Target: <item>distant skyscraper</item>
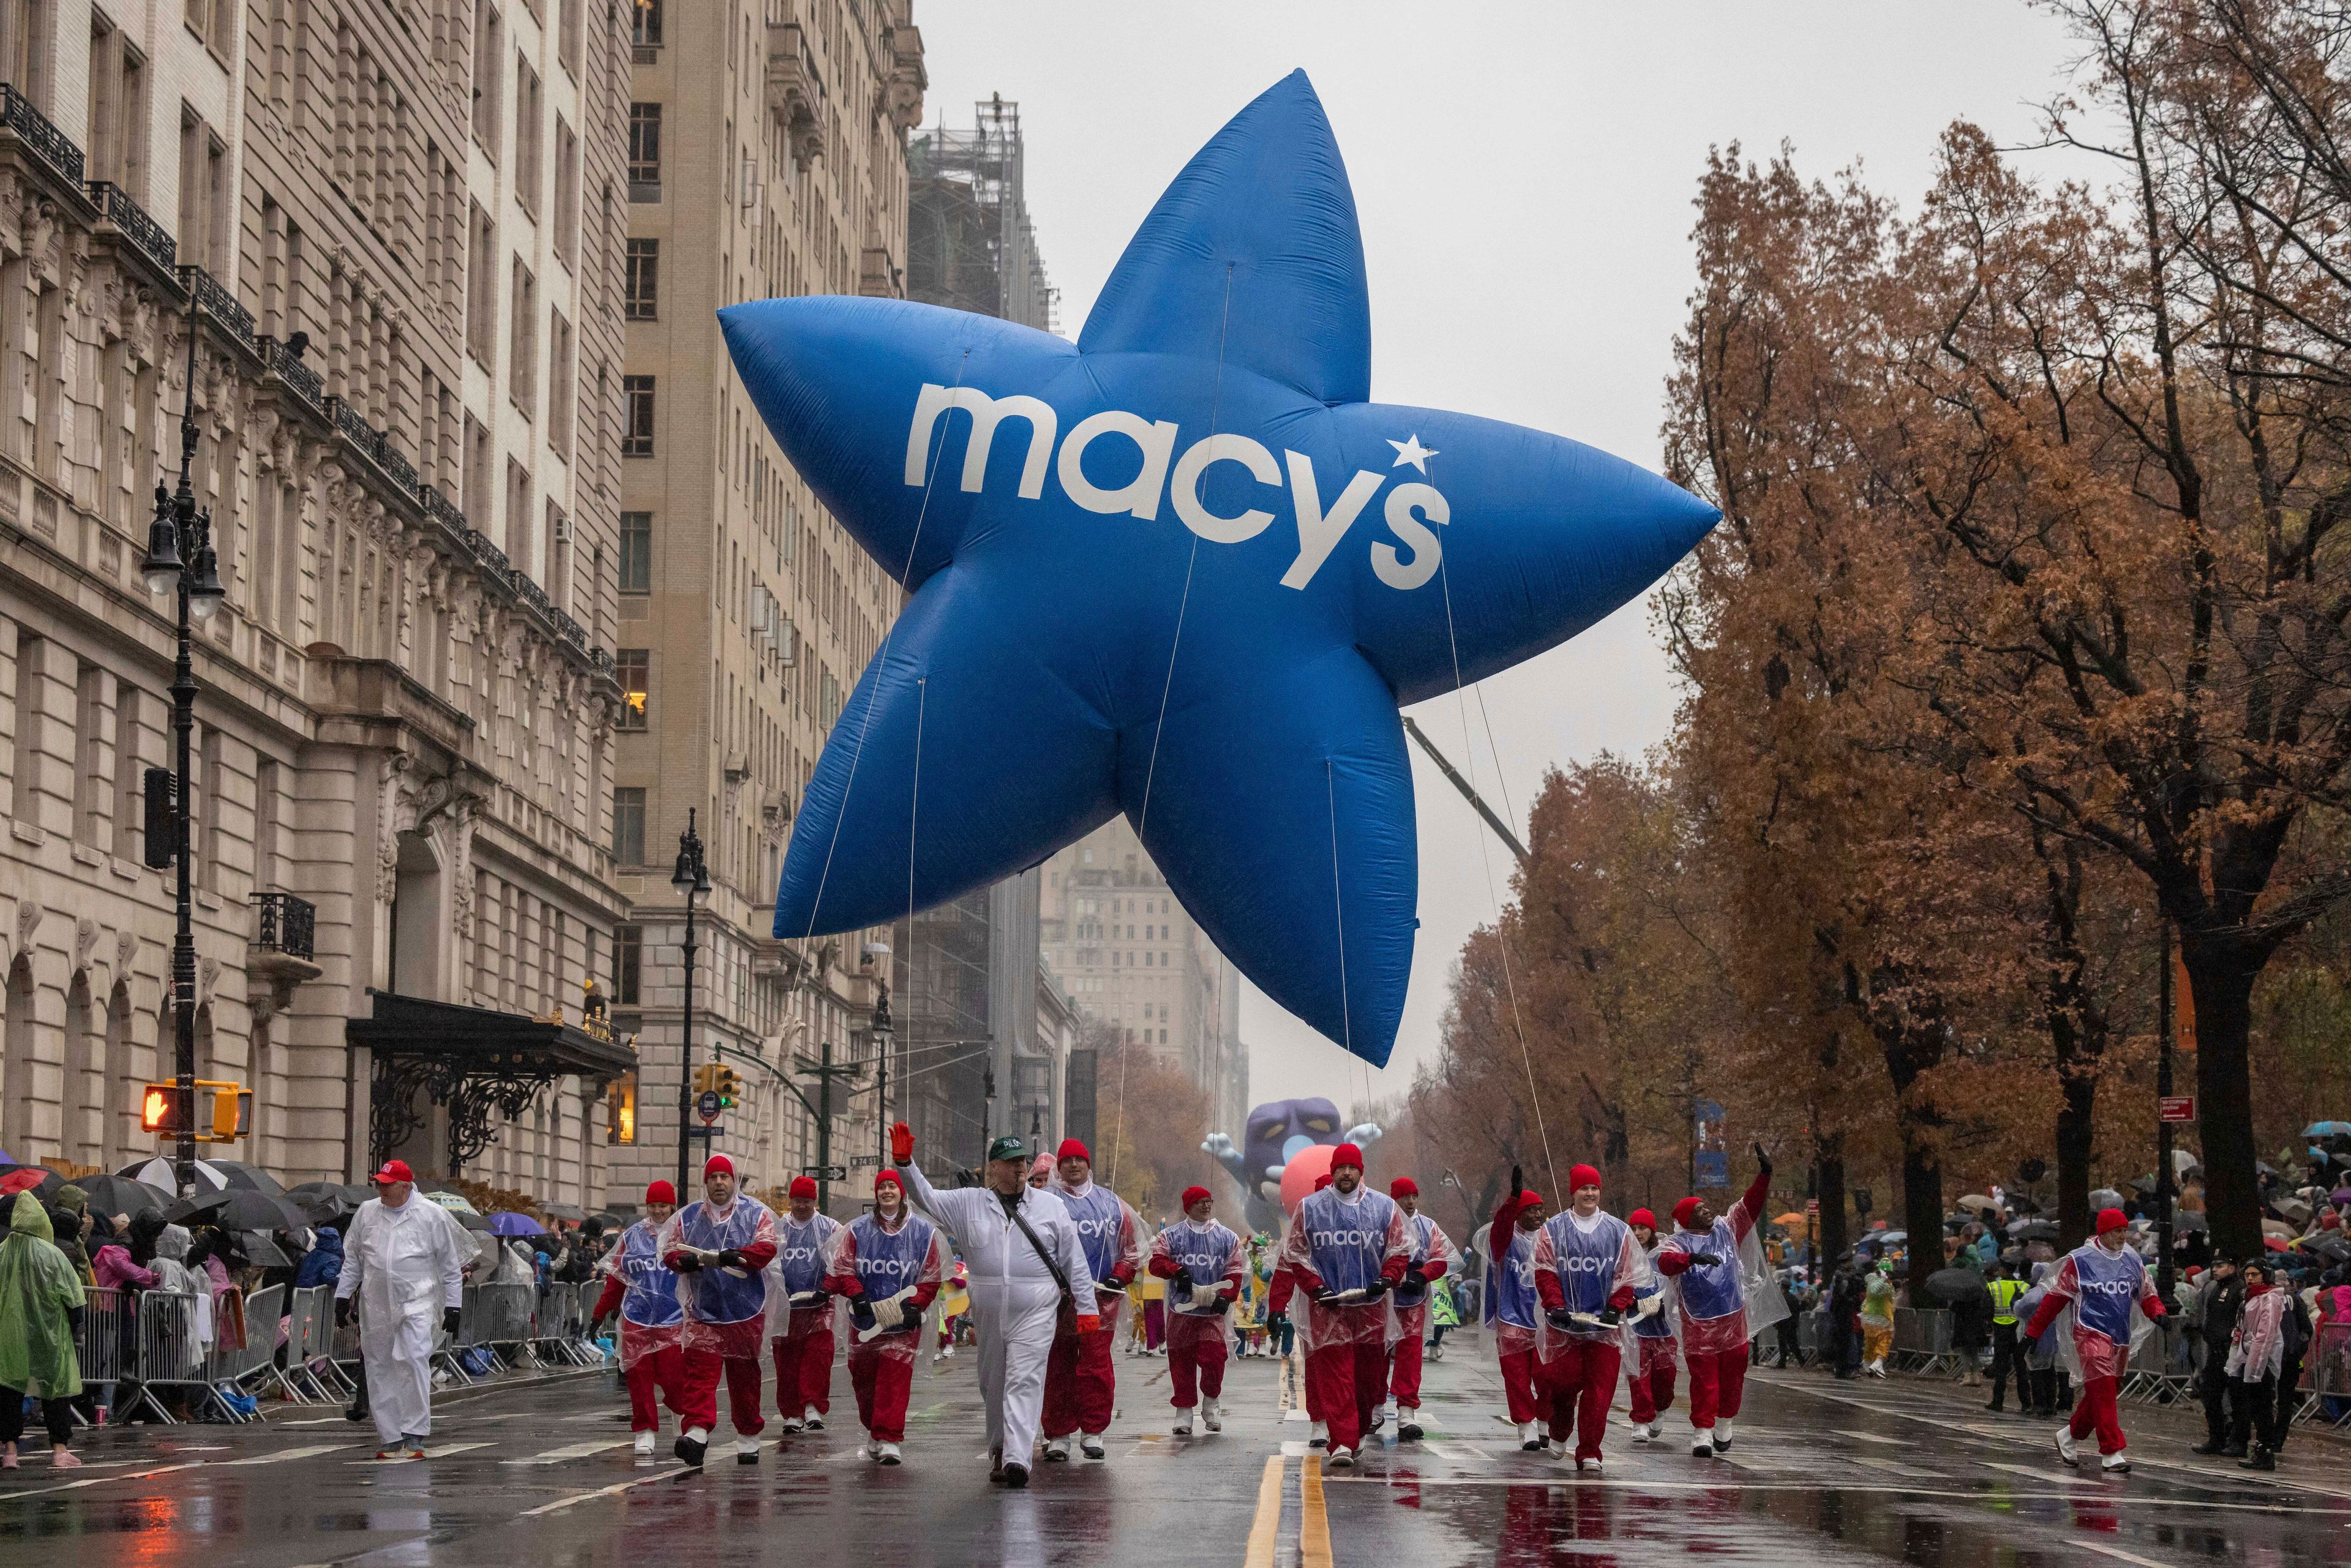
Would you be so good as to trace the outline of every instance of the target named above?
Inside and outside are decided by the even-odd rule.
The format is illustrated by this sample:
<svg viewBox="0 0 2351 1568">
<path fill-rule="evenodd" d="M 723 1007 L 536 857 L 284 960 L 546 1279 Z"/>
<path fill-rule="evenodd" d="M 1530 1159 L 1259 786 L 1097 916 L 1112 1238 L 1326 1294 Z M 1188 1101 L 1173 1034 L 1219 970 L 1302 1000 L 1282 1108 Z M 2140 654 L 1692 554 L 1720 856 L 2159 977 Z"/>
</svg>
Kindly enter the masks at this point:
<svg viewBox="0 0 2351 1568">
<path fill-rule="evenodd" d="M 1049 331 L 1058 331 L 1058 292 L 1049 286 L 1025 201 L 1023 141 L 1018 104 L 998 96 L 975 105 L 975 128 L 969 131 L 933 128 L 917 131 L 910 140 L 907 292 L 912 298 L 1007 319 Z"/>
</svg>

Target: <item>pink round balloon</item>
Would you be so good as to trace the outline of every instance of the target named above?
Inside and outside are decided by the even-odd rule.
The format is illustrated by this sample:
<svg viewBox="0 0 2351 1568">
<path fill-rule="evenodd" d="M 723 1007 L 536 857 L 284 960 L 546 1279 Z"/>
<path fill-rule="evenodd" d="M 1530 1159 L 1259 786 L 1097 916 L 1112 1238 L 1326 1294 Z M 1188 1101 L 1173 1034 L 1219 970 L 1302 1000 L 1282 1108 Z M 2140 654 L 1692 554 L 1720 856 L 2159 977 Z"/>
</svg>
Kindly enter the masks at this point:
<svg viewBox="0 0 2351 1568">
<path fill-rule="evenodd" d="M 1315 1145 L 1303 1149 L 1285 1164 L 1280 1185 L 1280 1199 L 1286 1214 L 1294 1214 L 1301 1201 L 1313 1190 L 1317 1180 L 1330 1173 L 1333 1145 Z"/>
</svg>

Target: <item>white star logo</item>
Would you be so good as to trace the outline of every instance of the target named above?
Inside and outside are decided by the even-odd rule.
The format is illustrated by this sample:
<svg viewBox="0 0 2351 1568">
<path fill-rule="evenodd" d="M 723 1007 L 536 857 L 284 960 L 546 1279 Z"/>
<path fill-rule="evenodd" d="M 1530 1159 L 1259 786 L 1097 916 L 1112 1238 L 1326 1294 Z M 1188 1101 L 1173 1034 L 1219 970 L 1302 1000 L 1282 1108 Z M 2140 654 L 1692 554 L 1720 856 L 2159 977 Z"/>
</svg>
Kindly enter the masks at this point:
<svg viewBox="0 0 2351 1568">
<path fill-rule="evenodd" d="M 1421 446 L 1416 432 L 1405 443 L 1389 439 L 1388 444 L 1396 450 L 1397 455 L 1391 466 L 1401 466 L 1409 463 L 1425 476 L 1426 472 L 1426 460 L 1439 455 L 1437 451 Z"/>
</svg>

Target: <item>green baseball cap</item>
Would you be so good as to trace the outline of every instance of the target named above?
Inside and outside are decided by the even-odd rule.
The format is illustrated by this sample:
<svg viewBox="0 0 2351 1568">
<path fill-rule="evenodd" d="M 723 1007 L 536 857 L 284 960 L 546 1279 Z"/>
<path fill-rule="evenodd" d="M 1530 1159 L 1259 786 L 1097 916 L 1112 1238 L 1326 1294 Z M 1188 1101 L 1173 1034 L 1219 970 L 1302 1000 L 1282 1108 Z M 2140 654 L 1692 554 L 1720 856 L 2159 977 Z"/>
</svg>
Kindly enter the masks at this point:
<svg viewBox="0 0 2351 1568">
<path fill-rule="evenodd" d="M 1004 1159 L 1022 1160 L 1027 1157 L 1026 1145 L 1019 1136 L 1007 1134 L 995 1138 L 989 1145 L 987 1156 L 989 1161 Z"/>
</svg>

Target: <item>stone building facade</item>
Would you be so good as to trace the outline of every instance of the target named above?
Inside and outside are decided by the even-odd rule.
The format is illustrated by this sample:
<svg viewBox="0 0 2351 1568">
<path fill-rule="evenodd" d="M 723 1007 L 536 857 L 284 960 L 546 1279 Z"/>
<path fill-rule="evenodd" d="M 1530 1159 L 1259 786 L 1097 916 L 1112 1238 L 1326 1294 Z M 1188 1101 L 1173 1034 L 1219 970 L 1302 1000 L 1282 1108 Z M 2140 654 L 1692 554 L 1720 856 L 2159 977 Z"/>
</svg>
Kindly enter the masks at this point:
<svg viewBox="0 0 2351 1568">
<path fill-rule="evenodd" d="M 710 1138 L 692 1142 L 692 1166 L 715 1141 L 765 1190 L 820 1162 L 848 1173 L 826 1183 L 828 1201 L 846 1208 L 879 1158 L 883 1119 L 873 1016 L 890 976 L 887 928 L 836 937 L 772 936 L 774 893 L 796 810 L 825 738 L 901 604 L 899 586 L 820 506 L 764 428 L 723 347 L 715 311 L 740 300 L 819 292 L 903 296 L 906 256 L 908 130 L 920 122 L 926 76 L 908 0 L 648 0 L 636 10 L 629 184 L 619 657 L 625 697 L 613 776 L 618 883 L 629 906 L 613 1006 L 640 1041 L 633 1146 L 617 1167 L 635 1181 L 675 1167 L 684 1071 L 683 906 L 670 875 L 691 812 L 713 887 L 698 916 L 693 1061 L 733 1064 L 744 1092 Z M 809 1077 L 828 1063 L 855 1074 Z"/>
<path fill-rule="evenodd" d="M 256 1104 L 249 1136 L 219 1151 L 299 1178 L 358 1175 L 385 1151 L 566 1203 L 601 1200 L 627 1043 L 583 1025 L 584 983 L 610 974 L 625 902 L 611 852 L 623 444 L 622 349 L 632 9 L 587 0 L 4 0 L 0 7 L 0 1147 L 17 1157 L 112 1167 L 157 1145 L 137 1129 L 139 1088 L 172 1070 L 165 986 L 172 938 L 172 874 L 141 865 L 141 769 L 169 764 L 172 608 L 139 577 L 154 486 L 175 476 L 182 411 L 193 410 L 195 493 L 212 513 L 225 604 L 197 626 L 193 812 L 199 1074 L 247 1085 Z M 190 301 L 200 307 L 189 386 Z"/>
</svg>

